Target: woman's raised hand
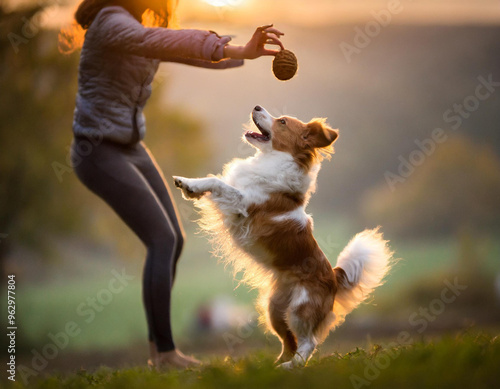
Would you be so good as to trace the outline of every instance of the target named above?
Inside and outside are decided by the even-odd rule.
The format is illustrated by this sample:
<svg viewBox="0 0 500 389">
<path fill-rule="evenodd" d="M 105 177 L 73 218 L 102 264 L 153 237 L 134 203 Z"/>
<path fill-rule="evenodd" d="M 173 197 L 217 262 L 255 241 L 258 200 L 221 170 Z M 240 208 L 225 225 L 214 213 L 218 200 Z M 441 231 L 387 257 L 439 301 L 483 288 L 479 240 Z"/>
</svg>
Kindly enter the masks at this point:
<svg viewBox="0 0 500 389">
<path fill-rule="evenodd" d="M 281 49 L 285 49 L 279 38 L 285 34 L 275 28 L 274 28 L 272 24 L 263 26 L 257 28 L 249 42 L 244 46 L 236 46 L 228 44 L 224 49 L 224 55 L 226 58 L 241 59 L 254 59 L 265 55 L 272 56 L 277 54 L 280 50 L 272 49 L 268 49 L 264 46 L 267 44 L 279 46 Z"/>
</svg>

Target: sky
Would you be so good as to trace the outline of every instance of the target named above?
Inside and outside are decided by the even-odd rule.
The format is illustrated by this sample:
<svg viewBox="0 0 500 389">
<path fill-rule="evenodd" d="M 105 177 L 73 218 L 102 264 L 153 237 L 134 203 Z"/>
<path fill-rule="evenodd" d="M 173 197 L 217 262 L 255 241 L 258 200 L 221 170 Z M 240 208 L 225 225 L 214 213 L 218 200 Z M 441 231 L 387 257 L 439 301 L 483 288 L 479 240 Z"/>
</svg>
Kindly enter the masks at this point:
<svg viewBox="0 0 500 389">
<path fill-rule="evenodd" d="M 227 19 L 231 21 L 240 23 L 260 17 L 268 17 L 283 23 L 310 26 L 353 23 L 361 22 L 371 18 L 373 12 L 391 11 L 399 23 L 431 23 L 435 24 L 492 23 L 500 23 L 500 5 L 499 1 L 483 0 L 307 0 L 274 0 L 270 1 L 254 0 L 187 0 L 180 3 L 180 14 L 187 19 Z M 215 7 L 209 4 L 224 4 L 228 5 Z"/>
<path fill-rule="evenodd" d="M 243 25 L 272 21 L 278 24 L 292 24 L 302 26 L 320 26 L 355 23 L 360 23 L 371 19 L 375 13 L 391 12 L 392 23 L 401 24 L 500 24 L 500 2 L 496 0 L 306 0 L 180 0 L 178 11 L 182 27 L 206 23 L 229 23 Z M 47 0 L 55 5 L 45 15 L 45 26 L 57 28 L 71 21 L 71 16 L 81 0 Z M 19 6 L 36 0 L 4 0 L 4 3 L 11 7 Z"/>
</svg>

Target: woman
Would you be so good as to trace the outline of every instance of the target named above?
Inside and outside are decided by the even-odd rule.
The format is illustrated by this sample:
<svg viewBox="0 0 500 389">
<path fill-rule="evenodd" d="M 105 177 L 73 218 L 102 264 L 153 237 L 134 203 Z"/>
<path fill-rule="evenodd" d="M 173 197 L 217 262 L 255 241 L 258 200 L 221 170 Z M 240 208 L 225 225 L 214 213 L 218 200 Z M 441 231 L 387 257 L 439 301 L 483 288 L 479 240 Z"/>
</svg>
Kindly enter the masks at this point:
<svg viewBox="0 0 500 389">
<path fill-rule="evenodd" d="M 145 133 L 145 124 L 142 110 L 151 92 L 151 83 L 161 61 L 175 61 L 197 66 L 222 69 L 243 65 L 243 59 L 253 59 L 265 55 L 275 55 L 278 51 L 265 48 L 264 44 L 274 44 L 283 48 L 279 38 L 283 34 L 270 25 L 258 28 L 247 44 L 243 46 L 229 45 L 230 37 L 222 37 L 211 31 L 193 30 L 176 30 L 165 28 L 174 15 L 172 4 L 165 0 L 83 0 L 75 14 L 76 22 L 86 31 L 80 59 L 78 86 L 73 127 L 75 137 L 72 146 L 72 153 L 75 170 L 81 181 L 92 191 L 106 201 L 143 242 L 147 248 L 143 279 L 143 300 L 147 318 L 151 358 L 147 363 L 158 368 L 174 367 L 183 368 L 200 363 L 196 359 L 186 356 L 176 349 L 172 336 L 170 312 L 171 289 L 175 274 L 176 264 L 183 246 L 184 234 L 177 212 L 164 178 L 152 155 L 141 141 Z M 146 10 L 148 16 L 155 15 L 155 27 L 145 27 L 140 20 Z"/>
</svg>

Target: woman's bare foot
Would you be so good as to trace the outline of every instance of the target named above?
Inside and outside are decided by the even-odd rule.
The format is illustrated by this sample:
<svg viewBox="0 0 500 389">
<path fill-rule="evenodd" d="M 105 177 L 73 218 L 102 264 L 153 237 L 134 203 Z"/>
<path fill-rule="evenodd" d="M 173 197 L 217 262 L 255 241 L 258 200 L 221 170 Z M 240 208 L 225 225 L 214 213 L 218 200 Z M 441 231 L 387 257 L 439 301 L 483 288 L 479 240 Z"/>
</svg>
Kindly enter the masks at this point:
<svg viewBox="0 0 500 389">
<path fill-rule="evenodd" d="M 200 361 L 192 357 L 184 355 L 182 352 L 176 349 L 171 351 L 158 353 L 155 346 L 156 356 L 152 352 L 151 355 L 152 359 L 148 360 L 148 365 L 150 368 L 154 368 L 158 370 L 179 369 L 184 369 L 198 366 L 202 363 Z"/>
<path fill-rule="evenodd" d="M 155 363 L 154 362 L 158 357 L 158 353 L 157 348 L 155 343 L 150 341 L 149 343 L 150 359 L 148 359 L 147 363 L 149 368 L 152 369 L 156 368 L 155 367 Z"/>
</svg>

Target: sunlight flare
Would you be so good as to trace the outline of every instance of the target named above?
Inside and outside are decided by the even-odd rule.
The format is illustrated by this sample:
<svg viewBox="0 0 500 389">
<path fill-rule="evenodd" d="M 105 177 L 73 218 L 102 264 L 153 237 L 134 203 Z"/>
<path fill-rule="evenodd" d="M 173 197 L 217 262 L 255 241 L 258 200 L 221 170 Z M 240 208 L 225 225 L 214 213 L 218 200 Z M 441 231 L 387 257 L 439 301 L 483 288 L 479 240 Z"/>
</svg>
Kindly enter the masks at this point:
<svg viewBox="0 0 500 389">
<path fill-rule="evenodd" d="M 234 7 L 239 6 L 245 1 L 243 0 L 203 0 L 203 2 L 204 2 L 215 7 L 222 7 L 229 6 Z"/>
</svg>

